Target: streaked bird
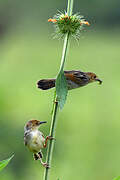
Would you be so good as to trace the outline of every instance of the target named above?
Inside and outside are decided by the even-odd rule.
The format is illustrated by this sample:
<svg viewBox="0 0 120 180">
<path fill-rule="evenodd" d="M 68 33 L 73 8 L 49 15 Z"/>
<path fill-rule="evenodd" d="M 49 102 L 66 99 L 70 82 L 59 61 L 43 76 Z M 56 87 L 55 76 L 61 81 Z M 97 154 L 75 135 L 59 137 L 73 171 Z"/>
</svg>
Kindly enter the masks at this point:
<svg viewBox="0 0 120 180">
<path fill-rule="evenodd" d="M 102 84 L 102 80 L 99 79 L 95 73 L 89 72 L 84 72 L 77 70 L 73 70 L 71 71 L 64 71 L 64 75 L 65 75 L 67 81 L 68 89 L 69 90 L 81 87 L 86 85 L 92 82 L 96 82 L 96 81 L 100 83 L 98 84 Z M 38 89 L 39 88 L 43 90 L 47 90 L 52 88 L 56 86 L 55 85 L 56 79 L 55 78 L 53 79 L 42 79 L 37 82 Z"/>
<path fill-rule="evenodd" d="M 49 136 L 48 136 L 45 138 L 42 132 L 41 132 L 37 129 L 39 128 L 41 124 L 46 123 L 46 121 L 31 120 L 27 122 L 24 128 L 24 142 L 25 146 L 27 146 L 30 151 L 33 152 L 34 158 L 36 160 L 38 160 L 39 159 L 41 163 L 44 167 L 49 168 L 49 165 L 48 164 L 43 162 L 42 159 L 43 156 L 41 150 L 42 148 L 46 148 L 47 144 L 47 141 L 50 140 L 54 139 L 53 137 Z"/>
</svg>

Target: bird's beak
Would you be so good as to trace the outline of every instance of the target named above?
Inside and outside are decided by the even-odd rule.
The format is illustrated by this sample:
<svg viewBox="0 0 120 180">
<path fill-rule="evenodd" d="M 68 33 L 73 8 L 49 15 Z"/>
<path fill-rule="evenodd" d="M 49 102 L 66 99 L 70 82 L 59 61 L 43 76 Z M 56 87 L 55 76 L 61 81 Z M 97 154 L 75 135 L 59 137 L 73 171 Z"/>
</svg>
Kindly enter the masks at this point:
<svg viewBox="0 0 120 180">
<path fill-rule="evenodd" d="M 102 80 L 101 80 L 98 78 L 97 78 L 94 80 L 99 82 L 99 84 L 102 84 Z"/>
<path fill-rule="evenodd" d="M 45 123 L 47 123 L 47 121 L 41 121 L 40 120 L 39 125 Z"/>
</svg>

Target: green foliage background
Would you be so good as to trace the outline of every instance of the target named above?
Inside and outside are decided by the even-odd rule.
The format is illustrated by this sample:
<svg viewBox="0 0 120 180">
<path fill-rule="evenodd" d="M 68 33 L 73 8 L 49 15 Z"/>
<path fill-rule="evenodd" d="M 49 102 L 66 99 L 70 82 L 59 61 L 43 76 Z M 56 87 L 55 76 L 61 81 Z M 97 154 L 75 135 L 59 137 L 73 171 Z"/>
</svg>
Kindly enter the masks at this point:
<svg viewBox="0 0 120 180">
<path fill-rule="evenodd" d="M 71 40 L 66 66 L 66 70 L 79 69 L 85 71 L 91 71 L 96 73 L 104 82 L 101 86 L 96 83 L 91 84 L 85 87 L 78 89 L 69 92 L 66 105 L 58 117 L 57 132 L 53 161 L 53 165 L 51 169 L 51 179 L 58 179 L 71 180 L 75 179 L 104 180 L 110 180 L 120 175 L 120 140 L 120 96 L 119 92 L 120 86 L 120 45 L 119 22 L 113 20 L 119 18 L 119 12 L 116 16 L 119 2 L 115 1 L 110 1 L 108 6 L 108 1 L 102 1 L 97 4 L 97 1 L 83 2 L 76 1 L 74 11 L 82 11 L 90 21 L 91 27 L 81 35 L 79 45 L 75 40 Z M 0 160 L 5 159 L 15 153 L 14 157 L 10 163 L 0 174 L 0 180 L 23 180 L 42 179 L 43 173 L 43 168 L 39 162 L 34 161 L 31 153 L 24 147 L 23 140 L 23 127 L 28 120 L 33 118 L 41 120 L 47 120 L 48 124 L 41 126 L 41 131 L 48 136 L 51 117 L 52 103 L 54 94 L 54 90 L 44 91 L 37 89 L 36 85 L 37 79 L 55 77 L 58 71 L 62 52 L 63 41 L 54 40 L 52 37 L 53 28 L 51 24 L 47 23 L 47 19 L 55 14 L 58 9 L 65 9 L 66 5 L 65 1 L 52 1 L 47 4 L 37 1 L 24 1 L 4 1 L 0 0 L 1 5 L 0 46 L 0 135 Z M 45 157 L 46 151 L 43 152 Z"/>
</svg>

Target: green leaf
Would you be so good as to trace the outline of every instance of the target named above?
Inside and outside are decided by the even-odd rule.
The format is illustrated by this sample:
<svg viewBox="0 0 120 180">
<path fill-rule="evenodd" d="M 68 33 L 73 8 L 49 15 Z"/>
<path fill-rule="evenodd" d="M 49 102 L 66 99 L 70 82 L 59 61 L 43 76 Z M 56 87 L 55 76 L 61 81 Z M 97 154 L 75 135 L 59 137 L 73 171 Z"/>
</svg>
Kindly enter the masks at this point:
<svg viewBox="0 0 120 180">
<path fill-rule="evenodd" d="M 64 75 L 64 72 L 62 71 L 60 71 L 57 77 L 56 82 L 56 90 L 57 98 L 60 109 L 62 109 L 63 108 L 66 101 L 68 90 L 66 78 Z"/>
<path fill-rule="evenodd" d="M 120 180 L 120 175 L 119 177 L 112 179 L 115 180 Z"/>
<path fill-rule="evenodd" d="M 0 171 L 4 169 L 10 161 L 14 156 L 13 154 L 11 157 L 5 160 L 0 161 Z"/>
</svg>

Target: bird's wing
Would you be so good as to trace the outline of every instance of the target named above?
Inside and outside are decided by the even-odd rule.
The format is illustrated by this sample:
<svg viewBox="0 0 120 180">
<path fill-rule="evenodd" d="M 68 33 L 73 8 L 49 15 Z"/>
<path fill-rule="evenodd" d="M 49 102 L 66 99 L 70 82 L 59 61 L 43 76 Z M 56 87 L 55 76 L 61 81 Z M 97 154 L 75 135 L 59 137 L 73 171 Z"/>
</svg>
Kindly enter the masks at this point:
<svg viewBox="0 0 120 180">
<path fill-rule="evenodd" d="M 76 78 L 81 80 L 88 81 L 89 80 L 88 75 L 87 77 L 86 73 L 80 71 L 78 72 L 74 72 L 75 79 Z"/>
<path fill-rule="evenodd" d="M 71 81 L 77 84 L 78 84 L 78 88 L 80 86 L 84 86 L 87 82 L 88 84 L 89 79 L 87 75 L 85 75 L 87 74 L 81 71 L 65 71 L 65 73 L 66 79 Z M 71 83 L 70 86 L 71 88 Z"/>
</svg>

